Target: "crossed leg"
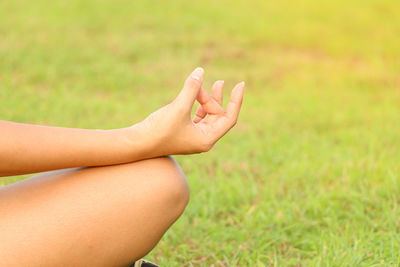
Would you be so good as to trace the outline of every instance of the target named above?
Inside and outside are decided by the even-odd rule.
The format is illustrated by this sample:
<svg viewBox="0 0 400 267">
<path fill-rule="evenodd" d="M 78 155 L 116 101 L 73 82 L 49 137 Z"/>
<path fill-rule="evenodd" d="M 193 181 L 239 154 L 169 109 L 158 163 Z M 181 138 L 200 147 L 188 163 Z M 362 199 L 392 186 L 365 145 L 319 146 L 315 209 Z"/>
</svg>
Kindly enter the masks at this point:
<svg viewBox="0 0 400 267">
<path fill-rule="evenodd" d="M 162 236 L 184 211 L 189 199 L 189 188 L 186 180 L 178 165 L 169 156 L 125 164 L 110 166 L 61 170 L 43 173 L 17 183 L 0 188 L 0 266 L 127 266 L 148 253 L 157 243 Z"/>
</svg>

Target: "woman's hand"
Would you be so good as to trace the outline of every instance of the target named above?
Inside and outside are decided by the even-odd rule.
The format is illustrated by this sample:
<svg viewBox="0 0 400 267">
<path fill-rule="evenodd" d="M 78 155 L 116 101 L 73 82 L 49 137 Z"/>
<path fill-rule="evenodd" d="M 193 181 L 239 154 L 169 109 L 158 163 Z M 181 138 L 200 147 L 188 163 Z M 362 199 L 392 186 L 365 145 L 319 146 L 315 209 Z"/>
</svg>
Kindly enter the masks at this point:
<svg viewBox="0 0 400 267">
<path fill-rule="evenodd" d="M 17 175 L 65 168 L 110 165 L 131 162 L 164 155 L 197 153 L 207 151 L 236 123 L 238 116 L 243 96 L 244 82 L 237 84 L 233 90 L 226 111 L 221 107 L 223 81 L 218 81 L 214 84 L 211 96 L 201 87 L 203 79 L 203 70 L 199 67 L 188 77 L 182 90 L 173 102 L 151 114 L 143 121 L 128 128 L 108 130 L 94 130 L 43 126 L 0 121 L 0 176 Z M 196 99 L 200 104 L 195 116 L 191 120 L 191 111 Z"/>
<path fill-rule="evenodd" d="M 222 99 L 223 81 L 218 81 L 214 83 L 211 96 L 202 88 L 203 76 L 204 72 L 202 68 L 196 68 L 187 79 L 182 90 L 174 101 L 151 114 L 143 121 L 129 128 L 134 130 L 136 137 L 138 131 L 148 138 L 151 145 L 150 157 L 163 155 L 182 154 L 187 154 L 203 152 L 210 150 L 216 142 L 232 128 L 236 123 L 239 113 L 243 97 L 244 82 L 237 84 L 233 89 L 226 110 L 222 108 Z M 197 99 L 200 105 L 193 120 L 191 116 L 192 107 Z"/>
</svg>

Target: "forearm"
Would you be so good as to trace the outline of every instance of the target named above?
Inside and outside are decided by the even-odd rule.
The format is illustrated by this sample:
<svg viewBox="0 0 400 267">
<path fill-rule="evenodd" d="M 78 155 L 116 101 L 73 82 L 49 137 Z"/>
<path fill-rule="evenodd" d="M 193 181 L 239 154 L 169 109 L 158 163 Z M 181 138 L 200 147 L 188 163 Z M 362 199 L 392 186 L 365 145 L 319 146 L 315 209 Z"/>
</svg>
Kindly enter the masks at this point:
<svg viewBox="0 0 400 267">
<path fill-rule="evenodd" d="M 75 167 L 109 165 L 129 162 L 142 159 L 148 157 L 148 153 L 151 149 L 151 144 L 145 140 L 146 136 L 140 134 L 139 132 L 135 135 L 134 129 L 99 130 L 92 130 L 42 126 L 0 121 L 0 176 L 14 175 L 38 172 L 56 169 Z"/>
</svg>

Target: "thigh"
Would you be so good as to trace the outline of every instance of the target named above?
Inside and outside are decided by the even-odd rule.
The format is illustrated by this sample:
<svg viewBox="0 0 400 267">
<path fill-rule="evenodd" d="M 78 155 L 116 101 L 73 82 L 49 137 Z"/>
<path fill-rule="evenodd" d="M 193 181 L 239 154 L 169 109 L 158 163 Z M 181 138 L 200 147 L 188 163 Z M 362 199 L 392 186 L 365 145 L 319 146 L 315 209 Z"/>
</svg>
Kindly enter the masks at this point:
<svg viewBox="0 0 400 267">
<path fill-rule="evenodd" d="M 111 166 L 62 170 L 44 173 L 20 182 L 0 188 L 0 266 L 122 266 L 141 257 L 154 247 L 163 234 L 182 212 L 188 201 L 188 186 L 180 169 L 171 158 L 157 158 L 133 163 Z"/>
</svg>

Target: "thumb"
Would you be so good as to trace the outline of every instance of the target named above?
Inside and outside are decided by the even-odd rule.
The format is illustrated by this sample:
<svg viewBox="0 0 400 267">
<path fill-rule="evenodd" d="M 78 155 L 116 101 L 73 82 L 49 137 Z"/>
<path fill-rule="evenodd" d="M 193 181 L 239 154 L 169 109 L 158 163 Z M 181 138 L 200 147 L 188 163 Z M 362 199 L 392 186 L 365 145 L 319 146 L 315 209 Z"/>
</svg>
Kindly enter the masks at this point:
<svg viewBox="0 0 400 267">
<path fill-rule="evenodd" d="M 186 108 L 191 110 L 192 107 L 200 91 L 203 80 L 204 70 L 199 67 L 194 70 L 186 80 L 183 88 L 179 94 L 176 100 L 186 107 Z"/>
</svg>

